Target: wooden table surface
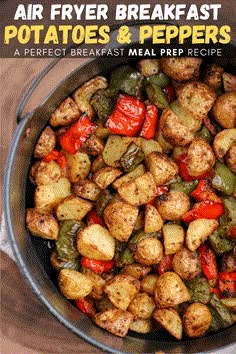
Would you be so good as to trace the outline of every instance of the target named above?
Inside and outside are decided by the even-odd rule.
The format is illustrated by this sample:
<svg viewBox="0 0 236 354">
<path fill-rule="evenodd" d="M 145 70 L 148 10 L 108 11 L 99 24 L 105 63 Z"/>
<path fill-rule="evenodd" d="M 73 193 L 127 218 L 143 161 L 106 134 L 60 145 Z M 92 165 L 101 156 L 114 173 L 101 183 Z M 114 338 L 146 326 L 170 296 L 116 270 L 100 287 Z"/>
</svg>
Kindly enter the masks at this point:
<svg viewBox="0 0 236 354">
<path fill-rule="evenodd" d="M 27 354 L 39 353 L 101 353 L 101 351 L 89 345 L 68 330 L 54 318 L 35 296 L 20 274 L 16 264 L 5 254 L 1 251 L 1 353 L 29 353 Z M 0 59 L 2 95 L 1 100 L 2 104 L 1 127 L 2 136 L 1 141 L 1 151 L 2 165 L 4 165 L 9 146 L 16 127 L 15 116 L 15 110 L 25 90 L 33 78 L 37 75 L 50 59 Z M 57 69 L 47 76 L 47 83 L 40 86 L 31 102 L 27 107 L 29 111 L 39 103 L 46 93 L 45 90 L 48 92 L 68 73 L 78 66 L 84 59 L 69 59 L 61 61 Z M 235 1 L 231 0 L 227 2 L 227 8 L 224 14 L 223 24 L 229 23 L 229 13 L 232 24 L 235 19 L 232 14 L 235 10 Z M 195 3 L 203 3 L 203 1 L 195 1 Z M 232 36 L 235 40 L 235 31 Z"/>
</svg>

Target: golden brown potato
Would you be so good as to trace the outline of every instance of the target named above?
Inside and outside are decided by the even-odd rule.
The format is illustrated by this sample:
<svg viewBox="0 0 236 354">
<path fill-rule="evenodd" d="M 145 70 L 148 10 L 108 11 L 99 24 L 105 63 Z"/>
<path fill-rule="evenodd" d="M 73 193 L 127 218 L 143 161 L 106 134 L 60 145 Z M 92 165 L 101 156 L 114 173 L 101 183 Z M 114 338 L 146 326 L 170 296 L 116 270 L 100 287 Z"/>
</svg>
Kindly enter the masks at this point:
<svg viewBox="0 0 236 354">
<path fill-rule="evenodd" d="M 157 306 L 164 307 L 173 307 L 179 304 L 190 300 L 190 295 L 188 290 L 181 279 L 179 275 L 174 272 L 166 272 L 159 276 L 157 280 L 156 285 L 154 292 L 154 298 Z"/>
<path fill-rule="evenodd" d="M 236 144 L 233 144 L 228 151 L 226 155 L 226 161 L 227 165 L 232 171 L 232 172 L 236 173 Z"/>
<path fill-rule="evenodd" d="M 90 293 L 90 297 L 91 297 L 96 300 L 103 298 L 104 294 L 103 289 L 105 284 L 105 280 L 99 275 L 92 271 L 91 269 L 83 267 L 82 269 L 81 267 L 81 273 L 85 275 L 91 280 L 92 284 L 92 290 Z"/>
<path fill-rule="evenodd" d="M 98 187 L 102 189 L 106 189 L 114 180 L 122 174 L 122 171 L 116 168 L 112 167 L 104 167 L 100 169 L 95 173 L 94 173 L 92 178 L 94 182 L 98 185 Z"/>
<path fill-rule="evenodd" d="M 144 166 L 141 164 L 140 164 L 132 171 L 115 180 L 112 184 L 112 187 L 116 189 L 117 189 L 122 185 L 124 184 L 132 181 L 138 177 L 142 176 L 146 171 L 145 170 Z"/>
<path fill-rule="evenodd" d="M 51 116 L 49 121 L 51 126 L 56 127 L 63 126 L 67 126 L 71 124 L 79 118 L 81 114 L 81 112 L 79 108 L 72 98 L 68 97 L 67 97 L 55 111 Z"/>
<path fill-rule="evenodd" d="M 152 321 L 151 319 L 135 319 L 131 322 L 130 326 L 130 330 L 131 330 L 135 332 L 144 334 L 149 333 L 151 332 L 153 328 Z"/>
<path fill-rule="evenodd" d="M 140 72 L 146 77 L 154 75 L 158 73 L 159 73 L 160 69 L 160 59 L 143 59 L 139 61 L 137 65 Z"/>
<path fill-rule="evenodd" d="M 35 205 L 36 209 L 39 209 L 50 212 L 51 211 L 62 201 L 67 197 L 71 195 L 71 185 L 68 179 L 63 177 L 56 182 L 46 185 L 41 185 L 36 187 L 34 199 L 35 197 Z"/>
<path fill-rule="evenodd" d="M 143 265 L 136 263 L 132 263 L 134 264 L 127 265 L 122 268 L 120 272 L 120 274 L 128 274 L 140 280 L 141 279 L 147 275 L 151 270 L 151 267 L 145 266 L 147 265 Z"/>
<path fill-rule="evenodd" d="M 27 228 L 33 236 L 41 237 L 47 239 L 52 240 L 56 240 L 58 237 L 59 230 L 59 226 L 57 221 L 53 216 L 52 214 L 48 214 L 40 212 L 33 208 L 29 208 L 26 212 L 26 226 Z"/>
<path fill-rule="evenodd" d="M 87 213 L 93 208 L 93 204 L 90 202 L 79 197 L 73 196 L 71 195 L 63 200 L 57 207 L 56 209 L 56 213 L 58 220 L 82 220 Z"/>
<path fill-rule="evenodd" d="M 87 177 L 90 171 L 91 163 L 88 155 L 79 151 L 74 154 L 68 154 L 70 153 L 64 151 L 65 156 L 69 171 L 69 178 L 72 183 L 76 183 L 77 182 L 81 179 L 83 179 Z"/>
<path fill-rule="evenodd" d="M 46 162 L 42 161 L 38 161 L 31 167 L 30 174 L 31 180 L 32 182 L 33 180 L 36 185 L 47 185 L 56 182 L 60 179 L 62 174 L 60 166 L 54 161 Z"/>
<path fill-rule="evenodd" d="M 62 269 L 59 274 L 58 278 L 58 282 L 61 293 L 68 299 L 74 300 L 83 298 L 89 294 L 91 293 L 93 284 L 91 280 L 85 275 L 75 270 L 69 269 Z"/>
<path fill-rule="evenodd" d="M 224 69 L 221 67 L 213 63 L 207 67 L 207 70 L 205 76 L 204 82 L 215 91 L 216 91 L 221 88 L 222 84 L 222 76 L 224 72 Z"/>
<path fill-rule="evenodd" d="M 122 242 L 127 242 L 132 232 L 138 216 L 138 208 L 121 201 L 122 202 L 115 202 L 110 204 L 105 208 L 103 216 L 105 222 L 112 236 Z"/>
<path fill-rule="evenodd" d="M 104 292 L 105 292 L 112 303 L 118 308 L 122 310 L 126 310 L 128 307 L 130 303 L 139 291 L 140 287 L 140 283 L 138 279 L 135 278 L 130 275 L 123 274 L 119 274 L 114 277 L 114 278 L 107 282 L 104 288 Z"/>
<path fill-rule="evenodd" d="M 157 209 L 163 220 L 180 220 L 183 215 L 189 210 L 190 206 L 190 202 L 189 198 L 184 192 L 178 191 L 172 191 L 167 194 L 162 195 L 161 197 L 157 199 L 156 205 Z"/>
<path fill-rule="evenodd" d="M 204 139 L 200 138 L 195 138 L 197 139 L 194 139 L 190 146 L 188 150 L 188 171 L 191 176 L 199 176 L 210 171 L 211 170 L 215 163 L 215 156 L 213 151 L 210 145 Z"/>
<path fill-rule="evenodd" d="M 134 298 L 131 302 L 127 310 L 133 314 L 135 318 L 146 319 L 147 319 L 151 318 L 152 314 L 156 307 L 155 303 L 152 297 L 146 293 L 144 292 L 139 292 Z"/>
<path fill-rule="evenodd" d="M 161 65 L 163 72 L 173 79 L 179 81 L 186 81 L 194 78 L 198 78 L 199 74 L 199 70 L 201 63 L 202 59 L 198 58 L 182 57 L 173 57 L 171 58 L 167 57 L 163 57 L 161 60 Z"/>
<path fill-rule="evenodd" d="M 34 157 L 38 158 L 42 158 L 45 157 L 55 148 L 56 144 L 56 138 L 55 134 L 51 128 L 52 127 L 47 126 L 42 132 L 35 146 L 34 151 Z"/>
<path fill-rule="evenodd" d="M 191 142 L 194 138 L 194 135 L 186 125 L 182 124 L 180 120 L 176 114 L 168 107 L 163 110 L 163 111 L 160 118 L 159 126 L 165 139 L 173 145 L 176 146 L 185 146 L 191 143 Z"/>
<path fill-rule="evenodd" d="M 219 225 L 218 221 L 214 219 L 209 219 L 201 218 L 203 219 L 198 219 L 193 221 L 189 223 L 186 235 L 186 245 L 190 251 L 195 251 Z"/>
<path fill-rule="evenodd" d="M 236 128 L 231 128 L 233 129 L 225 129 L 219 132 L 215 137 L 213 143 L 213 147 L 215 154 L 218 159 L 222 159 L 225 156 L 232 145 L 236 145 Z"/>
<path fill-rule="evenodd" d="M 121 198 L 125 200 L 128 203 L 132 205 L 137 206 L 148 203 L 149 201 L 155 197 L 156 189 L 156 185 L 153 176 L 150 172 L 146 172 L 146 173 L 139 177 L 128 183 L 123 184 L 118 188 L 118 192 Z"/>
<path fill-rule="evenodd" d="M 93 321 L 100 327 L 117 336 L 121 337 L 125 337 L 127 334 L 133 319 L 133 315 L 129 312 L 127 311 L 123 311 L 120 309 L 111 309 L 103 312 L 98 313 L 93 317 Z"/>
<path fill-rule="evenodd" d="M 114 237 L 112 237 L 107 229 L 103 227 L 98 224 L 92 224 L 83 229 L 78 233 L 77 238 L 77 246 L 78 250 L 83 256 L 94 259 L 101 260 L 110 260 L 114 257 L 115 251 L 115 241 Z"/>
<path fill-rule="evenodd" d="M 194 277 L 200 273 L 200 269 L 199 260 L 197 256 L 186 248 L 182 247 L 179 251 L 175 253 L 173 258 L 172 265 L 173 269 L 182 279 L 189 280 L 193 279 Z"/>
<path fill-rule="evenodd" d="M 162 228 L 163 224 L 163 222 L 162 218 L 156 208 L 150 204 L 147 204 L 145 207 L 145 212 L 144 227 L 144 231 L 148 233 L 149 232 L 154 232 L 158 231 Z"/>
<path fill-rule="evenodd" d="M 147 238 L 142 240 L 138 242 L 134 256 L 134 259 L 138 262 L 145 265 L 151 265 L 156 264 L 160 262 L 163 256 L 163 247 L 161 241 L 153 237 L 149 237 Z"/>
<path fill-rule="evenodd" d="M 94 173 L 98 171 L 99 169 L 107 166 L 104 161 L 102 155 L 98 155 L 93 161 L 91 165 L 91 172 Z"/>
<path fill-rule="evenodd" d="M 90 101 L 94 93 L 100 89 L 105 89 L 107 86 L 107 81 L 105 77 L 100 76 L 96 76 L 82 85 L 74 92 L 72 96 L 77 105 L 82 113 L 86 113 L 87 114 L 89 118 L 93 118 L 95 113 Z"/>
<path fill-rule="evenodd" d="M 233 75 L 229 73 L 225 72 L 224 72 L 222 76 L 223 78 L 223 84 L 225 92 L 227 92 L 236 91 L 236 75 Z"/>
<path fill-rule="evenodd" d="M 157 187 L 164 184 L 168 182 L 175 177 L 178 173 L 179 169 L 178 170 L 178 165 L 171 159 L 167 156 L 167 155 L 155 152 L 153 152 L 146 157 L 146 161 L 147 167 L 153 176 Z"/>
<path fill-rule="evenodd" d="M 156 309 L 153 314 L 154 319 L 159 323 L 172 335 L 176 338 L 180 340 L 182 337 L 183 330 L 182 321 L 178 313 L 175 309 L 169 308 L 163 309 L 165 308 L 161 309 Z"/>
<path fill-rule="evenodd" d="M 81 146 L 80 151 L 92 156 L 96 156 L 101 154 L 104 148 L 104 144 L 102 140 L 94 134 L 91 134 L 85 141 Z"/>
<path fill-rule="evenodd" d="M 203 336 L 207 331 L 210 326 L 212 319 L 211 313 L 207 306 L 201 303 L 194 303 L 190 305 L 189 305 L 186 310 L 183 316 L 183 321 L 184 331 L 188 337 L 194 338 Z"/>
<path fill-rule="evenodd" d="M 74 184 L 72 190 L 73 192 L 76 196 L 91 200 L 92 201 L 96 201 L 101 191 L 101 190 L 94 182 L 89 179 L 81 179 L 76 183 Z"/>
<path fill-rule="evenodd" d="M 184 243 L 185 233 L 183 228 L 181 225 L 166 223 L 163 227 L 162 232 L 163 230 L 163 236 L 164 242 L 165 254 L 168 255 L 173 254 L 180 250 Z"/>
<path fill-rule="evenodd" d="M 191 114 L 197 119 L 202 120 L 208 113 L 212 107 L 216 98 L 215 92 L 211 88 L 205 84 L 196 80 L 195 82 L 189 82 L 182 86 L 178 92 L 178 98 L 181 105 Z"/>
<path fill-rule="evenodd" d="M 232 91 L 219 96 L 214 104 L 213 109 L 213 114 L 215 119 L 222 127 L 227 129 L 234 128 L 236 125 L 236 91 Z"/>
<path fill-rule="evenodd" d="M 156 284 L 157 278 L 158 280 L 158 275 L 153 273 L 147 275 L 142 279 L 140 285 L 141 283 L 141 290 L 146 292 L 147 293 L 151 295 L 154 295 L 154 291 Z"/>
</svg>

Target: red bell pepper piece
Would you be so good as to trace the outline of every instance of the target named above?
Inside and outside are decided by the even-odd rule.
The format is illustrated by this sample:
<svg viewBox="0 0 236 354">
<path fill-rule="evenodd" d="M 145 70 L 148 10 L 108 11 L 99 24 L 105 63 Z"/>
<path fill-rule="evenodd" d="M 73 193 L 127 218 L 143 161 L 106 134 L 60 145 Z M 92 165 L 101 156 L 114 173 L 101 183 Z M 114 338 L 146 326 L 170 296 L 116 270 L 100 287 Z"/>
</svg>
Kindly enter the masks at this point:
<svg viewBox="0 0 236 354">
<path fill-rule="evenodd" d="M 53 149 L 49 154 L 42 159 L 43 162 L 47 162 L 47 163 L 57 159 L 60 153 L 57 149 Z"/>
<path fill-rule="evenodd" d="M 113 260 L 108 261 L 104 261 L 93 259 L 88 258 L 84 256 L 82 256 L 81 261 L 81 266 L 89 268 L 97 274 L 99 274 L 105 272 L 106 272 L 112 269 L 115 263 L 115 261 Z"/>
<path fill-rule="evenodd" d="M 92 209 L 87 215 L 87 224 L 89 225 L 94 224 L 98 224 L 102 226 L 106 226 L 105 225 L 101 217 L 97 214 L 95 209 Z"/>
<path fill-rule="evenodd" d="M 236 272 L 222 272 L 218 274 L 218 287 L 220 295 L 221 298 L 236 297 Z"/>
<path fill-rule="evenodd" d="M 207 280 L 211 280 L 217 278 L 218 273 L 217 268 L 216 258 L 215 253 L 206 243 L 203 243 L 199 248 L 200 261 L 203 274 L 204 274 L 207 279 Z"/>
<path fill-rule="evenodd" d="M 210 176 L 210 172 L 207 172 L 201 175 L 197 176 L 191 176 L 188 171 L 188 155 L 186 152 L 178 157 L 177 161 L 181 178 L 185 181 L 191 181 L 199 179 L 203 179 L 208 177 Z"/>
<path fill-rule="evenodd" d="M 82 298 L 84 299 L 79 299 L 75 300 L 75 303 L 76 305 L 79 309 L 82 312 L 90 318 L 93 318 L 95 316 L 96 312 L 93 300 L 90 298 Z"/>
<path fill-rule="evenodd" d="M 224 207 L 222 203 L 215 203 L 211 201 L 207 200 L 203 201 L 195 204 L 193 208 L 182 216 L 182 220 L 187 223 L 200 218 L 212 219 L 216 219 L 222 215 L 224 214 Z"/>
<path fill-rule="evenodd" d="M 160 196 L 164 194 L 167 194 L 169 191 L 167 186 L 158 186 L 156 189 L 156 193 L 154 198 L 150 200 L 147 204 L 155 205 L 153 204 L 155 204 L 156 197 Z"/>
<path fill-rule="evenodd" d="M 214 293 L 215 294 L 219 297 L 220 297 L 219 290 L 217 288 L 213 287 L 210 288 L 210 293 Z"/>
<path fill-rule="evenodd" d="M 158 274 L 160 275 L 168 271 L 170 271 L 174 268 L 172 268 L 172 264 L 173 256 L 175 255 L 164 255 L 162 258 L 161 262 L 159 263 L 158 270 Z"/>
<path fill-rule="evenodd" d="M 108 129 L 113 133 L 128 136 L 135 136 L 140 130 L 142 126 L 145 116 L 145 106 L 143 102 L 135 97 L 127 95 L 120 95 L 117 101 L 115 109 L 108 119 L 107 124 Z"/>
<path fill-rule="evenodd" d="M 207 180 L 200 180 L 197 187 L 191 194 L 191 196 L 195 198 L 198 201 L 210 200 L 216 203 L 221 203 L 221 200 L 210 188 Z"/>
<path fill-rule="evenodd" d="M 170 102 L 174 101 L 175 97 L 175 91 L 173 87 L 174 86 L 168 85 L 162 90 L 166 93 L 166 94 L 168 98 L 169 103 L 172 103 Z"/>
<path fill-rule="evenodd" d="M 140 135 L 141 136 L 146 139 L 150 139 L 154 138 L 154 137 L 156 130 L 158 118 L 158 108 L 154 105 L 148 105 L 146 108 L 145 118 L 144 122 Z"/>
<path fill-rule="evenodd" d="M 67 163 L 65 155 L 61 152 L 60 152 L 58 157 L 57 157 L 56 161 L 63 171 L 66 167 Z"/>
<path fill-rule="evenodd" d="M 75 154 L 79 149 L 82 144 L 88 137 L 93 131 L 96 127 L 96 125 L 92 122 L 90 120 L 87 115 L 83 115 L 72 125 L 69 128 L 66 132 L 61 135 L 60 135 L 58 139 L 61 146 L 64 150 L 71 154 Z"/>
</svg>

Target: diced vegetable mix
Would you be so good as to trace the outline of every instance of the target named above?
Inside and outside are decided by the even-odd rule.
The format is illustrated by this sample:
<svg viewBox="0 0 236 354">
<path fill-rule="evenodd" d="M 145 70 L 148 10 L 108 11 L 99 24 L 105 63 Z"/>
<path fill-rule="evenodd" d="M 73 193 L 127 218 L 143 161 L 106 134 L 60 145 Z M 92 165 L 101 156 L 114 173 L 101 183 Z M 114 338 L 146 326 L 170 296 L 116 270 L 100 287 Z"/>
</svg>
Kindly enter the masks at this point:
<svg viewBox="0 0 236 354">
<path fill-rule="evenodd" d="M 198 58 L 163 58 L 159 59 L 141 59 L 136 66 L 125 65 L 115 68 L 109 77 L 98 76 L 84 83 L 71 96 L 66 98 L 51 116 L 48 125 L 40 135 L 33 152 L 34 158 L 29 175 L 30 182 L 35 185 L 34 207 L 26 210 L 26 226 L 33 236 L 51 240 L 55 246 L 51 253 L 51 264 L 57 275 L 59 288 L 62 294 L 71 301 L 96 324 L 115 335 L 123 337 L 131 330 L 140 333 L 146 333 L 163 328 L 179 341 L 184 334 L 192 339 L 231 325 L 235 322 L 236 300 L 236 186 L 236 77 L 215 64 L 207 64 Z M 153 326 L 153 319 L 158 322 L 159 326 Z"/>
</svg>

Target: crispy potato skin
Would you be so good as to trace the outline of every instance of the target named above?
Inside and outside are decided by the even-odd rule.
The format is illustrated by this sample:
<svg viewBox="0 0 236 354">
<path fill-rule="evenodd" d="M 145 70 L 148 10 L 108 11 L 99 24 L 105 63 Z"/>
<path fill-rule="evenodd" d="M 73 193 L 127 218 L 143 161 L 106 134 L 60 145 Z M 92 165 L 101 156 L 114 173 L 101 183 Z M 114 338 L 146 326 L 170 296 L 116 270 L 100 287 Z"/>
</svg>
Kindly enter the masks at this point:
<svg viewBox="0 0 236 354">
<path fill-rule="evenodd" d="M 158 186 L 162 185 L 168 182 L 177 175 L 179 171 L 178 166 L 174 161 L 167 156 L 167 155 L 156 152 L 151 152 L 146 158 L 146 163 L 147 167 L 153 176 L 156 184 Z"/>
<path fill-rule="evenodd" d="M 93 204 L 90 202 L 79 197 L 73 196 L 73 195 L 66 198 L 57 206 L 56 211 L 57 218 L 60 220 L 77 220 L 81 221 L 88 212 L 93 208 Z"/>
<path fill-rule="evenodd" d="M 179 275 L 174 272 L 166 272 L 159 276 L 156 282 L 156 286 L 154 292 L 154 298 L 157 306 L 164 307 L 173 307 L 183 302 L 190 300 L 190 295 L 186 287 L 181 279 Z"/>
<path fill-rule="evenodd" d="M 200 65 L 202 60 L 199 58 L 190 58 L 186 57 L 180 58 L 174 58 L 176 57 L 170 58 L 166 57 L 161 59 L 161 66 L 164 73 L 165 73 L 173 79 L 179 81 L 186 81 L 194 78 L 196 79 L 199 75 L 199 71 Z"/>
<path fill-rule="evenodd" d="M 157 200 L 156 205 L 157 209 L 163 220 L 180 220 L 183 215 L 189 210 L 190 206 L 190 202 L 189 197 L 183 192 L 177 191 L 173 191 L 169 193 L 162 196 Z"/>
<path fill-rule="evenodd" d="M 93 285 L 91 279 L 90 279 L 85 275 L 75 270 L 69 269 L 62 269 L 59 274 L 58 279 L 59 287 L 61 292 L 67 299 L 71 299 L 72 300 L 84 298 L 86 296 L 91 293 Z"/>
<path fill-rule="evenodd" d="M 226 155 L 226 161 L 227 165 L 232 171 L 232 172 L 236 173 L 236 144 L 235 144 L 231 146 Z"/>
<path fill-rule="evenodd" d="M 34 157 L 38 158 L 42 158 L 48 155 L 55 147 L 56 143 L 56 139 L 55 134 L 49 125 L 43 131 L 40 136 L 35 146 L 34 151 Z"/>
<path fill-rule="evenodd" d="M 214 219 L 198 219 L 189 223 L 187 231 L 186 236 L 185 242 L 187 247 L 190 251 L 195 251 L 219 225 L 218 221 Z"/>
<path fill-rule="evenodd" d="M 222 76 L 224 72 L 224 69 L 221 67 L 213 63 L 207 67 L 207 69 L 205 77 L 204 82 L 215 91 L 216 91 L 221 88 L 222 84 Z"/>
<path fill-rule="evenodd" d="M 208 329 L 210 325 L 212 320 L 212 316 L 210 311 L 207 306 L 201 303 L 194 303 L 190 305 L 189 305 L 186 310 L 183 316 L 183 319 L 184 331 L 188 337 L 194 338 L 203 336 L 206 332 Z"/>
<path fill-rule="evenodd" d="M 153 237 L 152 237 L 139 241 L 134 255 L 134 259 L 138 262 L 145 265 L 151 265 L 156 264 L 160 262 L 163 256 L 163 247 L 161 241 Z"/>
<path fill-rule="evenodd" d="M 179 251 L 175 253 L 173 258 L 172 265 L 174 270 L 182 279 L 189 280 L 193 279 L 194 277 L 200 273 L 200 270 L 199 261 L 197 257 L 194 253 L 194 252 L 189 251 L 186 247 L 182 247 Z"/>
<path fill-rule="evenodd" d="M 102 153 L 102 152 L 104 148 L 104 144 L 102 140 L 94 134 L 91 134 L 85 141 L 82 145 L 80 149 L 80 151 L 92 156 L 97 156 Z"/>
<path fill-rule="evenodd" d="M 156 309 L 153 314 L 154 319 L 158 322 L 172 335 L 176 338 L 180 340 L 182 337 L 183 328 L 182 321 L 178 313 L 175 309 L 169 308 L 165 308 L 167 309 Z"/>
<path fill-rule="evenodd" d="M 99 313 L 94 316 L 93 321 L 100 327 L 117 336 L 121 337 L 125 337 L 127 334 L 133 319 L 133 315 L 130 312 L 121 310 L 122 309 L 110 309 Z"/>
<path fill-rule="evenodd" d="M 210 171 L 211 170 L 215 163 L 215 156 L 212 148 L 211 147 L 204 139 L 200 138 L 195 138 L 197 139 L 194 139 L 190 146 L 188 150 L 188 171 L 191 176 L 199 176 Z"/>
<path fill-rule="evenodd" d="M 96 201 L 101 191 L 101 190 L 95 183 L 88 179 L 80 179 L 77 183 L 73 184 L 72 190 L 75 195 L 79 197 L 87 199 L 92 201 Z"/>
<path fill-rule="evenodd" d="M 60 179 L 62 175 L 60 166 L 54 161 L 47 162 L 41 161 L 37 161 L 31 168 L 30 174 L 31 178 L 31 180 L 33 180 L 36 185 L 47 185 L 56 182 Z"/>
<path fill-rule="evenodd" d="M 40 212 L 33 208 L 29 208 L 26 212 L 26 226 L 33 236 L 36 236 L 51 240 L 56 240 L 58 237 L 59 230 L 59 226 L 57 221 L 53 216 L 52 214 L 48 214 Z"/>
<path fill-rule="evenodd" d="M 177 92 L 180 103 L 183 107 L 197 119 L 201 121 L 205 117 L 212 107 L 216 98 L 215 92 L 211 88 L 205 84 L 196 80 L 195 82 L 189 82 L 182 86 Z"/>
<path fill-rule="evenodd" d="M 220 159 L 223 159 L 226 154 L 231 147 L 236 146 L 236 128 L 232 128 L 230 129 L 225 129 L 219 132 L 215 137 L 213 143 L 213 147 L 216 157 Z"/>
<path fill-rule="evenodd" d="M 148 319 L 151 318 L 152 314 L 156 307 L 155 303 L 152 297 L 146 293 L 144 292 L 139 292 L 131 302 L 128 308 L 128 311 L 132 313 L 135 317 L 136 318 L 144 319 Z"/>
<path fill-rule="evenodd" d="M 140 280 L 141 279 L 147 275 L 151 270 L 151 267 L 144 265 L 142 265 L 138 263 L 134 263 L 123 267 L 120 272 L 120 274 L 128 274 Z"/>
<path fill-rule="evenodd" d="M 215 119 L 222 127 L 227 129 L 236 127 L 236 91 L 232 91 L 219 96 L 214 104 L 213 109 L 213 114 Z"/>
<path fill-rule="evenodd" d="M 71 124 L 80 117 L 81 113 L 76 103 L 69 97 L 67 97 L 55 111 L 51 116 L 50 121 L 49 121 L 51 126 L 56 127 L 63 126 L 67 126 Z"/>
<path fill-rule="evenodd" d="M 147 232 L 155 232 L 161 230 L 162 226 L 163 226 L 163 222 L 162 218 L 159 213 L 155 207 L 149 204 L 148 203 L 145 207 L 145 212 L 144 227 L 144 231 Z"/>
</svg>

